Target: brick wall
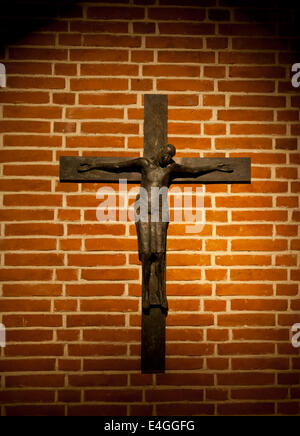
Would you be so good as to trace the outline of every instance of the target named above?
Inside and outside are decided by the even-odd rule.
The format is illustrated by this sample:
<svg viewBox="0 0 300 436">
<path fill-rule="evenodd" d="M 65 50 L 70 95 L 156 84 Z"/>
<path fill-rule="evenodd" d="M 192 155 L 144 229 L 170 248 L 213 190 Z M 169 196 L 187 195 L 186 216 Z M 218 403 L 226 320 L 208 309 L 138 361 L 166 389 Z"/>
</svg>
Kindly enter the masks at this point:
<svg viewBox="0 0 300 436">
<path fill-rule="evenodd" d="M 299 414 L 300 382 L 300 351 L 291 345 L 292 325 L 300 322 L 299 277 L 299 132 L 299 90 L 291 85 L 291 66 L 300 60 L 297 16 L 290 1 L 178 0 L 126 0 L 101 2 L 91 1 L 63 8 L 55 3 L 4 9 L 5 45 L 0 53 L 7 70 L 7 87 L 0 90 L 1 112 L 1 211 L 1 278 L 0 320 L 7 328 L 7 346 L 0 351 L 1 390 L 0 397 L 2 415 L 46 414 L 51 415 L 102 414 L 106 415 L 263 414 Z M 169 93 L 169 141 L 177 147 L 179 156 L 226 157 L 248 156 L 252 158 L 252 185 L 207 185 L 205 197 L 206 224 L 200 234 L 186 235 L 184 224 L 172 224 L 169 231 L 168 292 L 170 309 L 167 321 L 167 370 L 165 375 L 141 375 L 139 369 L 140 341 L 140 271 L 134 225 L 130 223 L 99 223 L 96 218 L 98 185 L 59 184 L 58 161 L 61 155 L 94 156 L 140 156 L 143 148 L 143 93 Z"/>
</svg>

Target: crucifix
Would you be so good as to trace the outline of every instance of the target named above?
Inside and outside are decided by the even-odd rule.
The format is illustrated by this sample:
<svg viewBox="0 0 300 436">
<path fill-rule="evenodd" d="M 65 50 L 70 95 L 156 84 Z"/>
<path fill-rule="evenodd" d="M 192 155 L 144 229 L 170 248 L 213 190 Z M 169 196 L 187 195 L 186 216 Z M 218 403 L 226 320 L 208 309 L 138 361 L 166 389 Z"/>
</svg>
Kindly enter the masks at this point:
<svg viewBox="0 0 300 436">
<path fill-rule="evenodd" d="M 251 163 L 250 158 L 187 158 L 175 159 L 176 148 L 167 142 L 168 114 L 168 97 L 164 95 L 145 95 L 144 108 L 144 156 L 139 159 L 95 157 L 60 157 L 60 182 L 67 182 L 88 183 L 118 182 L 125 179 L 130 183 L 141 183 L 141 189 L 135 205 L 135 217 L 138 241 L 139 258 L 142 263 L 142 336 L 141 369 L 143 373 L 163 373 L 165 369 L 165 329 L 168 306 L 166 291 L 166 246 L 169 215 L 166 205 L 167 197 L 161 194 L 161 190 L 168 190 L 172 183 L 214 184 L 227 183 L 251 183 Z"/>
</svg>

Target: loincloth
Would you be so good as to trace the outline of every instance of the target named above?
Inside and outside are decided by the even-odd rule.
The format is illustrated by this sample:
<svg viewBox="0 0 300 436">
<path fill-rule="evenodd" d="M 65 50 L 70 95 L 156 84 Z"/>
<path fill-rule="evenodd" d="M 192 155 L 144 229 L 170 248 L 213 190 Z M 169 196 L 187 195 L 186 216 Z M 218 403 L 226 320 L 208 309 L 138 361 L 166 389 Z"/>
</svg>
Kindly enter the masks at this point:
<svg viewBox="0 0 300 436">
<path fill-rule="evenodd" d="M 166 253 L 167 231 L 169 223 L 167 222 L 137 222 L 136 225 L 138 239 L 139 259 L 143 255 L 162 254 Z"/>
</svg>

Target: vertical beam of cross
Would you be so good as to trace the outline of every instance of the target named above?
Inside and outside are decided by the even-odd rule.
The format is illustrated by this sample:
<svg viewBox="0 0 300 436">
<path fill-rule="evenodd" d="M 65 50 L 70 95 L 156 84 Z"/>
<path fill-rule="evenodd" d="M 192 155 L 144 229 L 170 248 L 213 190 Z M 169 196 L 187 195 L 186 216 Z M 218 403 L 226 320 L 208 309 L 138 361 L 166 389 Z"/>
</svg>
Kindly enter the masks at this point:
<svg viewBox="0 0 300 436">
<path fill-rule="evenodd" d="M 150 158 L 156 156 L 160 151 L 162 147 L 166 148 L 167 142 L 168 116 L 168 95 L 155 95 L 149 94 L 144 96 L 144 157 Z"/>
<path fill-rule="evenodd" d="M 143 373 L 163 373 L 165 370 L 165 336 L 166 314 L 160 307 L 150 307 L 149 311 L 142 310 L 142 335 L 141 368 Z M 144 156 L 149 158 L 154 157 L 167 145 L 168 113 L 168 99 L 167 95 L 145 95 L 144 100 Z"/>
</svg>

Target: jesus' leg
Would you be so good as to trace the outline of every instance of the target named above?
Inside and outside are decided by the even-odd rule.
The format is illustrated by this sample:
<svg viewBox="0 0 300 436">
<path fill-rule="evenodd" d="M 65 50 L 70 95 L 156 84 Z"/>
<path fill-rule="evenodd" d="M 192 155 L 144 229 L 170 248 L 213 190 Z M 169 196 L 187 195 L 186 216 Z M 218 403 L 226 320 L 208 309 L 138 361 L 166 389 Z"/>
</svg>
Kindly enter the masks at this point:
<svg viewBox="0 0 300 436">
<path fill-rule="evenodd" d="M 166 293 L 166 254 L 164 253 L 159 253 L 157 256 L 157 261 L 158 281 L 159 288 L 160 304 L 163 310 L 168 310 L 168 305 Z"/>
<path fill-rule="evenodd" d="M 149 289 L 151 270 L 151 258 L 148 254 L 143 254 L 142 256 L 141 254 L 142 268 L 142 276 L 143 274 L 142 281 L 142 305 L 143 309 L 148 310 L 149 310 L 150 306 L 150 289 Z"/>
</svg>

